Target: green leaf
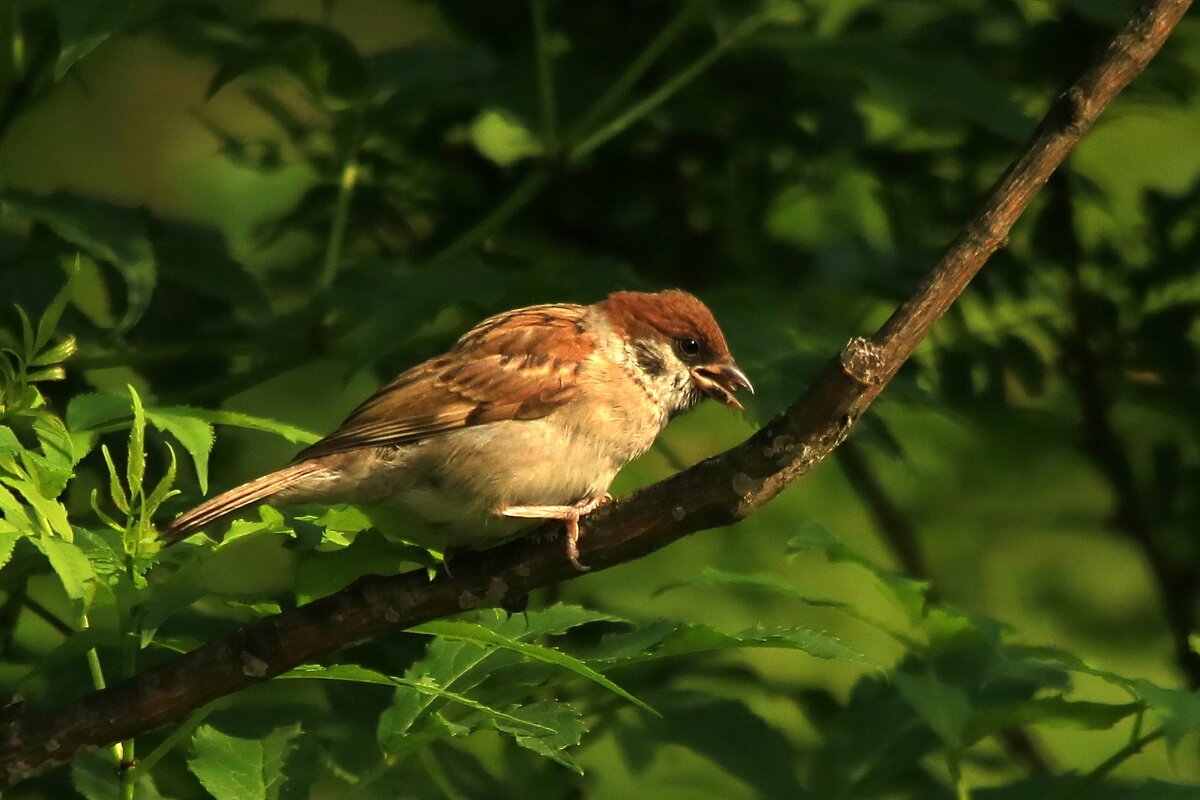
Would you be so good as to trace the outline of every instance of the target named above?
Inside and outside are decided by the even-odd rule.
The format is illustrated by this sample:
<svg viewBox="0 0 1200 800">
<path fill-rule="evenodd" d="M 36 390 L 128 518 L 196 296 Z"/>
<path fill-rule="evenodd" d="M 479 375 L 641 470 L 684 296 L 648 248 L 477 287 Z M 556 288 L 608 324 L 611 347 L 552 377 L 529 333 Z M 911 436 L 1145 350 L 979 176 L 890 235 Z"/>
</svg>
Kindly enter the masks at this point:
<svg viewBox="0 0 1200 800">
<path fill-rule="evenodd" d="M 131 411 L 130 398 L 113 394 L 82 394 L 74 396 L 68 403 L 66 417 L 66 425 L 73 432 L 82 433 L 107 429 L 117 423 L 130 417 Z"/>
<path fill-rule="evenodd" d="M 545 636 L 561 635 L 569 630 L 588 624 L 598 622 L 626 622 L 619 617 L 575 605 L 558 603 L 544 609 L 528 611 L 521 614 L 510 614 L 494 609 L 480 612 L 480 623 L 502 634 L 513 638 L 533 639 Z"/>
<path fill-rule="evenodd" d="M 129 329 L 143 316 L 155 288 L 157 263 L 147 230 L 143 212 L 62 192 L 44 196 L 16 190 L 0 192 L 0 212 L 40 222 L 66 241 L 80 248 L 95 258 L 112 264 L 122 275 L 127 287 L 126 311 L 118 327 L 120 333 Z"/>
<path fill-rule="evenodd" d="M 78 343 L 74 336 L 68 336 L 59 343 L 48 349 L 40 352 L 37 357 L 30 361 L 30 366 L 45 366 L 56 365 L 72 356 L 78 349 Z"/>
<path fill-rule="evenodd" d="M 3 568 L 11 559 L 16 543 L 27 534 L 16 530 L 6 530 L 0 527 L 0 568 Z"/>
<path fill-rule="evenodd" d="M 320 435 L 301 428 L 265 418 L 231 411 L 199 409 L 186 406 L 171 406 L 169 407 L 155 407 L 154 412 L 168 414 L 175 417 L 184 417 L 218 425 L 226 425 L 276 434 L 294 443 L 303 444 L 311 444 L 320 439 Z"/>
<path fill-rule="evenodd" d="M 946 744 L 953 748 L 959 748 L 965 744 L 964 733 L 971 714 L 970 699 L 962 689 L 942 681 L 931 672 L 897 671 L 892 679 L 900 693 L 904 698 L 930 726 Z"/>
<path fill-rule="evenodd" d="M 311 665 L 301 665 L 277 677 L 282 678 L 304 678 L 345 681 L 404 687 L 431 698 L 445 699 L 483 713 L 491 718 L 520 726 L 527 731 L 532 730 L 550 734 L 553 729 L 489 707 L 466 696 L 444 689 L 431 681 L 417 680 L 389 676 L 352 664 L 338 664 L 329 666 Z"/>
<path fill-rule="evenodd" d="M 38 416 L 34 422 L 33 428 L 47 462 L 54 468 L 68 472 L 82 458 L 75 450 L 75 442 L 64 424 L 57 416 L 46 413 Z"/>
<path fill-rule="evenodd" d="M 1168 753 L 1173 753 L 1185 737 L 1200 732 L 1200 691 L 1190 691 L 1179 689 L 1167 689 L 1156 685 L 1148 681 L 1139 679 L 1135 682 L 1137 691 L 1146 700 L 1147 706 L 1162 719 Z"/>
<path fill-rule="evenodd" d="M 770 648 L 798 650 L 822 659 L 845 660 L 876 669 L 880 666 L 863 654 L 847 646 L 831 635 L 803 628 L 752 628 L 737 634 L 726 634 L 706 625 L 663 622 L 647 626 L 629 633 L 609 635 L 589 660 L 612 662 L 612 666 L 625 666 L 663 658 L 746 648 Z"/>
<path fill-rule="evenodd" d="M 477 623 L 447 620 L 439 620 L 412 627 L 411 632 L 505 648 L 535 660 L 559 666 L 586 678 L 651 713 L 656 713 L 653 709 L 583 662 L 556 649 L 510 638 Z"/>
<path fill-rule="evenodd" d="M 73 534 L 66 510 L 63 504 L 45 496 L 41 488 L 28 480 L 14 477 L 0 477 L 0 482 L 16 490 L 21 496 L 37 513 L 37 517 L 45 528 L 45 532 L 51 532 L 62 539 L 70 540 Z"/>
<path fill-rule="evenodd" d="M 78 546 L 71 542 L 49 536 L 33 537 L 31 541 L 45 554 L 53 569 L 60 579 L 66 593 L 72 600 L 83 601 L 88 595 L 88 584 L 95 579 L 96 575 L 91 563 Z"/>
<path fill-rule="evenodd" d="M 286 779 L 284 768 L 290 755 L 297 747 L 296 739 L 302 734 L 301 724 L 296 723 L 289 726 L 277 728 L 261 739 L 263 758 L 263 775 L 268 800 L 274 800 L 279 797 Z"/>
<path fill-rule="evenodd" d="M 512 736 L 520 746 L 554 761 L 582 775 L 583 770 L 577 763 L 563 752 L 568 747 L 578 745 L 588 728 L 581 718 L 579 712 L 566 703 L 545 701 L 529 704 L 513 711 L 513 715 L 522 721 L 524 725 L 514 725 L 505 721 L 497 721 L 497 729 Z M 530 725 L 535 725 L 544 732 L 531 732 Z"/>
<path fill-rule="evenodd" d="M 77 254 L 74 264 L 68 270 L 68 275 L 67 279 L 43 312 L 39 320 L 34 341 L 34 349 L 46 357 L 42 350 L 54 334 L 64 311 L 72 296 L 75 277 L 78 273 L 79 265 L 79 258 Z M 72 347 L 75 346 L 74 337 L 68 337 Z M 44 363 L 58 363 L 55 361 L 48 361 Z M 63 347 L 61 343 L 55 349 Z M 59 361 L 68 356 L 63 356 Z"/>
<path fill-rule="evenodd" d="M 114 34 L 129 27 L 147 7 L 143 0 L 72 0 L 71 2 L 56 4 L 55 9 L 58 20 L 60 47 L 54 70 L 55 81 L 61 80 L 73 65 Z"/>
<path fill-rule="evenodd" d="M 810 550 L 819 550 L 831 563 L 850 563 L 861 567 L 872 573 L 904 611 L 914 625 L 921 623 L 929 586 L 928 582 L 913 579 L 880 567 L 872 561 L 851 549 L 833 534 L 815 522 L 808 521 L 801 525 L 800 530 L 788 540 L 787 548 L 790 555 Z"/>
<path fill-rule="evenodd" d="M 109 490 L 111 498 L 119 510 L 127 514 L 131 513 L 131 504 L 123 486 L 107 446 L 102 446 L 101 450 L 109 476 Z"/>
<path fill-rule="evenodd" d="M 1053 727 L 1065 727 L 1083 730 L 1107 730 L 1138 711 L 1143 706 L 1139 703 L 1114 704 L 1080 701 L 1071 701 L 1059 696 L 1054 696 L 1013 703 L 994 708 L 977 708 L 967 726 L 968 734 L 964 737 L 970 742 L 992 733 L 1025 725 L 1041 724 Z"/>
<path fill-rule="evenodd" d="M 136 390 L 130 384 L 129 388 L 133 414 L 133 418 L 130 428 L 127 452 L 126 485 L 132 498 L 143 494 L 143 483 L 146 465 L 145 442 L 145 413 Z"/>
<path fill-rule="evenodd" d="M 165 409 L 151 408 L 146 410 L 146 419 L 156 427 L 172 434 L 192 456 L 201 493 L 208 493 L 208 460 L 214 441 L 213 427 L 208 423 L 191 416 L 177 414 Z"/>
<path fill-rule="evenodd" d="M 501 167 L 508 167 L 524 159 L 541 154 L 543 149 L 541 144 L 525 123 L 514 114 L 504 109 L 491 108 L 480 111 L 470 127 L 470 135 L 473 143 L 480 153 Z"/>
<path fill-rule="evenodd" d="M 853 618 L 864 622 L 886 633 L 903 644 L 912 645 L 912 640 L 876 618 L 859 610 L 852 604 L 838 600 L 811 596 L 790 581 L 776 575 L 761 573 L 750 574 L 730 572 L 707 566 L 695 577 L 661 587 L 656 594 L 692 586 L 710 587 L 718 586 L 767 592 L 794 598 L 807 605 L 835 609 Z"/>
<path fill-rule="evenodd" d="M 207 724 L 196 729 L 192 739 L 192 753 L 188 760 L 188 768 L 216 800 L 267 800 L 267 784 L 264 774 L 264 747 L 262 742 L 228 736 Z"/>
</svg>

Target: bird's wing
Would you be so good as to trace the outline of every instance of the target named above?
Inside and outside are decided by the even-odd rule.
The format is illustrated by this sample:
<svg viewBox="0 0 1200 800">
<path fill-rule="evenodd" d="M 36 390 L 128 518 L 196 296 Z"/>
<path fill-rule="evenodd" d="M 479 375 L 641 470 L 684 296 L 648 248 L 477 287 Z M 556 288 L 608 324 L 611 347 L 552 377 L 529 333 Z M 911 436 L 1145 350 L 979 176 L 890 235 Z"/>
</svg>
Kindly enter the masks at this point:
<svg viewBox="0 0 1200 800">
<path fill-rule="evenodd" d="M 459 428 L 503 420 L 531 420 L 549 415 L 582 394 L 578 379 L 595 342 L 582 321 L 587 308 L 573 305 L 526 307 L 487 319 L 462 337 L 448 353 L 408 369 L 353 411 L 335 432 L 300 452 L 295 459 L 299 461 L 354 449 L 405 444 Z"/>
</svg>

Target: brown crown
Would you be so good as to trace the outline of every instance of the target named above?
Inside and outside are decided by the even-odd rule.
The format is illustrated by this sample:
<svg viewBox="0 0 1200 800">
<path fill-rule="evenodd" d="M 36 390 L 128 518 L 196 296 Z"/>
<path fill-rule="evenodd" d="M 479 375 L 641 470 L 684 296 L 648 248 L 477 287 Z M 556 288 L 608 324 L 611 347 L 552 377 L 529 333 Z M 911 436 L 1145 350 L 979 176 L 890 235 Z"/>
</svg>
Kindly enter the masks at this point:
<svg viewBox="0 0 1200 800">
<path fill-rule="evenodd" d="M 707 306 L 692 294 L 679 290 L 667 290 L 657 293 L 648 293 L 624 291 L 611 294 L 601 304 L 614 328 L 632 338 L 645 338 L 656 334 L 668 339 L 685 337 L 697 339 L 716 360 L 728 359 L 729 349 L 721 329 Z"/>
</svg>

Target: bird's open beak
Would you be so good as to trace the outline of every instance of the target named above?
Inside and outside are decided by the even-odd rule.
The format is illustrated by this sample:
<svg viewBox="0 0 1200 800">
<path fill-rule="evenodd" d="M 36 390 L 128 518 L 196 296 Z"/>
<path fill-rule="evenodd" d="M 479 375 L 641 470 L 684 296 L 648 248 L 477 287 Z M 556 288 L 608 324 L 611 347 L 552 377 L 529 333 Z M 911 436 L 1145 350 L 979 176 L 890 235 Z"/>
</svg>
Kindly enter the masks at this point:
<svg viewBox="0 0 1200 800">
<path fill-rule="evenodd" d="M 731 362 L 726 364 L 698 366 L 692 370 L 692 376 L 701 392 L 725 405 L 738 410 L 744 410 L 743 406 L 733 394 L 740 388 L 744 388 L 753 394 L 754 388 L 744 372 L 735 364 Z"/>
</svg>

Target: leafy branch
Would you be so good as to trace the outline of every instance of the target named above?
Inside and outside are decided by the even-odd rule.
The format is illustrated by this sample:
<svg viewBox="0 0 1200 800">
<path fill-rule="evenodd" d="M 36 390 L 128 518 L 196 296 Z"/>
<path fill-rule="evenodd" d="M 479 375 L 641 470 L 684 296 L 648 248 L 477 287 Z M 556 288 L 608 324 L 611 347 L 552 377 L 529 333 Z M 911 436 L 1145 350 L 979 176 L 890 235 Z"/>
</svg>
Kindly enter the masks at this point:
<svg viewBox="0 0 1200 800">
<path fill-rule="evenodd" d="M 600 570 L 649 553 L 690 533 L 743 520 L 813 468 L 842 442 L 849 430 L 1004 239 L 1026 206 L 1111 100 L 1147 65 L 1189 6 L 1188 0 L 1147 0 L 1140 4 L 1101 57 L 1056 100 L 1022 152 L 1000 179 L 981 208 L 944 253 L 918 289 L 871 338 L 855 338 L 790 407 L 739 446 L 605 508 L 590 517 L 581 550 L 585 561 Z M 86 746 L 109 744 L 175 720 L 223 696 L 282 673 L 346 645 L 475 608 L 499 605 L 537 588 L 577 577 L 557 542 L 527 537 L 507 545 L 460 559 L 453 577 L 441 573 L 431 581 L 423 570 L 391 577 L 365 576 L 346 589 L 240 629 L 171 661 L 53 711 L 12 706 L 3 717 L 0 781 L 10 786 Z"/>
</svg>

